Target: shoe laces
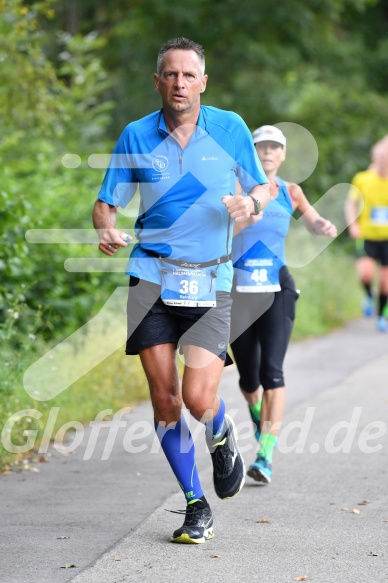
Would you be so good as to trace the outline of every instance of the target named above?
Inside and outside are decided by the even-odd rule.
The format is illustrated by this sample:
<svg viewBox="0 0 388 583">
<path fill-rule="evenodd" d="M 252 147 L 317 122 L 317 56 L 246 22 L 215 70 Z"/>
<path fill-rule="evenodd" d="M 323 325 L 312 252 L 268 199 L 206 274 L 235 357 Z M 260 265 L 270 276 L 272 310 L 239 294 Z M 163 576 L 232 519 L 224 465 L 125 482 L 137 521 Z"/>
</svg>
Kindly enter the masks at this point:
<svg viewBox="0 0 388 583">
<path fill-rule="evenodd" d="M 196 524 L 199 516 L 205 510 L 210 507 L 207 506 L 200 508 L 194 505 L 189 505 L 183 510 L 177 510 L 163 509 L 166 511 L 186 516 L 184 523 L 187 526 L 191 526 Z"/>
</svg>

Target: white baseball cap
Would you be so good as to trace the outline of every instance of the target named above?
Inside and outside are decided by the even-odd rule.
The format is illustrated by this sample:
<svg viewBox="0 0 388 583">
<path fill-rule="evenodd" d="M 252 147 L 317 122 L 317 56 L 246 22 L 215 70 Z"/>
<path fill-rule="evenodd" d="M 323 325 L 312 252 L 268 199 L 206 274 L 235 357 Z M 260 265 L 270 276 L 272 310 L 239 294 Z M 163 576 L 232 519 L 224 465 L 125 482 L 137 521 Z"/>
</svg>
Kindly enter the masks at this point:
<svg viewBox="0 0 388 583">
<path fill-rule="evenodd" d="M 286 138 L 280 129 L 275 126 L 268 125 L 264 125 L 256 129 L 252 134 L 252 139 L 253 137 L 254 144 L 265 141 L 271 141 L 279 143 L 285 147 L 286 147 Z"/>
</svg>

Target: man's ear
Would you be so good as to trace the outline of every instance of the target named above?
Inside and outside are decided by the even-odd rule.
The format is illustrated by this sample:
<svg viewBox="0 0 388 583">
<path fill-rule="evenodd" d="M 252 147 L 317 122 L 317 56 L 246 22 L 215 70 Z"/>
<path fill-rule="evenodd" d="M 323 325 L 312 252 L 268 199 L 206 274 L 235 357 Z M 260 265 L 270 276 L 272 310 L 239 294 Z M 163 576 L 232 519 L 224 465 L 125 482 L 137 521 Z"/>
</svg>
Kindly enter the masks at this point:
<svg viewBox="0 0 388 583">
<path fill-rule="evenodd" d="M 208 78 L 208 75 L 203 75 L 202 78 L 201 85 L 202 85 L 200 93 L 202 93 L 206 90 L 206 86 Z"/>
<path fill-rule="evenodd" d="M 159 78 L 158 74 L 154 73 L 154 79 L 155 89 L 158 93 L 159 91 Z"/>
</svg>

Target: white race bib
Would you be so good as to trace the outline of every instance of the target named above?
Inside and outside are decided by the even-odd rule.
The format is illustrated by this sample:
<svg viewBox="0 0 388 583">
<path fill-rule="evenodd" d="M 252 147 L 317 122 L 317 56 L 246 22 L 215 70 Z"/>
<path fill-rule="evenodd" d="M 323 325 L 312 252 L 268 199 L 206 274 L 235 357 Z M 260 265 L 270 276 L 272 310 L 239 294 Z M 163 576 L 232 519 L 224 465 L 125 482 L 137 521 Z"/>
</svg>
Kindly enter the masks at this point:
<svg viewBox="0 0 388 583">
<path fill-rule="evenodd" d="M 161 259 L 162 267 L 162 284 L 161 299 L 167 305 L 174 306 L 203 307 L 216 307 L 216 286 L 214 281 L 217 276 L 216 271 L 216 266 L 212 266 L 204 268 L 179 266 L 166 262 Z"/>
</svg>

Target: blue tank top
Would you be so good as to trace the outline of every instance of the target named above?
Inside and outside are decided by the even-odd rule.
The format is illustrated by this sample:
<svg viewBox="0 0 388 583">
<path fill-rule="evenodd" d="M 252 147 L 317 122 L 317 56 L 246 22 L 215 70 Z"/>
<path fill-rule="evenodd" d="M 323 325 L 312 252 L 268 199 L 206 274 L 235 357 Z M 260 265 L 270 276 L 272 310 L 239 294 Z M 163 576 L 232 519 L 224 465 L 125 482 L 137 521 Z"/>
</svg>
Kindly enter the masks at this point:
<svg viewBox="0 0 388 583">
<path fill-rule="evenodd" d="M 293 209 L 292 201 L 285 182 L 281 178 L 276 178 L 279 188 L 278 196 L 271 200 L 263 212 L 263 218 L 259 221 L 240 232 L 233 240 L 233 262 L 236 281 L 236 291 L 245 292 L 251 293 L 280 291 L 279 274 L 281 267 L 285 265 L 285 240 L 288 232 Z"/>
</svg>

